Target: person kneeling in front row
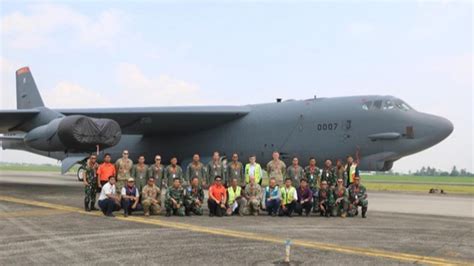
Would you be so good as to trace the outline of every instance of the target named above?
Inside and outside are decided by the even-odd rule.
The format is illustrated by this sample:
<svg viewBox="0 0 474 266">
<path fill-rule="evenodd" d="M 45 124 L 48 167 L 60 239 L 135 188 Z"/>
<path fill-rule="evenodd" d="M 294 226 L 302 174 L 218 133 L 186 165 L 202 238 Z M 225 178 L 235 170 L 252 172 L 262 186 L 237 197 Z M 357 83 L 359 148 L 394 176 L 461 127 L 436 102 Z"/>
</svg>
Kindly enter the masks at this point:
<svg viewBox="0 0 474 266">
<path fill-rule="evenodd" d="M 115 185 L 116 181 L 115 177 L 111 176 L 110 178 L 109 176 L 109 181 L 104 185 L 103 185 L 99 198 L 98 204 L 104 215 L 110 217 L 114 217 L 113 213 L 111 212 L 120 210 L 120 202 L 118 197 L 117 197 Z"/>
<path fill-rule="evenodd" d="M 208 205 L 210 213 L 209 214 L 210 217 L 216 216 L 218 217 L 222 217 L 226 212 L 226 204 L 225 206 L 227 199 L 226 190 L 222 183 L 222 177 L 218 175 L 214 178 L 214 183 L 213 185 L 209 187 L 209 194 Z"/>
<path fill-rule="evenodd" d="M 291 217 L 296 205 L 296 201 L 298 200 L 297 192 L 296 190 L 292 185 L 292 179 L 290 178 L 286 178 L 284 187 L 282 188 L 281 189 L 281 207 L 279 212 L 279 216 L 286 216 Z"/>
</svg>

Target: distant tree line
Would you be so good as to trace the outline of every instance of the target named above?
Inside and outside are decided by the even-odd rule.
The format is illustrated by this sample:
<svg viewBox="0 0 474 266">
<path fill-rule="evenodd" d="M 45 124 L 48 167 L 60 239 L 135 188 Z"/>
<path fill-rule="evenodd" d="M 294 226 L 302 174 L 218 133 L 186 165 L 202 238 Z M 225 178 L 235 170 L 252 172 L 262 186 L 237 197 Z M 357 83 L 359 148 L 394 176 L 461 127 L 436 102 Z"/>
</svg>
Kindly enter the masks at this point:
<svg viewBox="0 0 474 266">
<path fill-rule="evenodd" d="M 455 164 L 451 170 L 452 171 L 445 171 L 437 169 L 433 167 L 426 166 L 420 167 L 422 168 L 418 170 L 412 175 L 421 176 L 474 176 L 474 174 L 470 172 L 465 169 L 458 170 L 458 169 Z"/>
<path fill-rule="evenodd" d="M 474 177 L 474 173 L 469 172 L 465 169 L 460 169 L 460 170 L 455 166 L 452 167 L 451 171 L 446 171 L 434 168 L 434 167 L 427 166 L 427 167 L 424 166 L 420 169 L 415 171 L 415 172 L 410 171 L 409 170 L 408 175 L 420 176 L 453 176 L 453 177 L 457 176 L 461 176 Z M 392 171 L 394 170 L 390 170 L 386 172 L 376 172 L 377 175 L 405 175 L 407 174 L 396 172 Z"/>
<path fill-rule="evenodd" d="M 412 174 L 416 176 L 470 176 L 470 177 L 474 176 L 474 174 L 470 172 L 465 169 L 457 170 L 459 169 L 455 166 L 452 167 L 451 171 L 445 171 L 437 169 L 433 167 L 427 166 L 428 167 L 423 166 L 422 168 L 413 173 Z"/>
</svg>

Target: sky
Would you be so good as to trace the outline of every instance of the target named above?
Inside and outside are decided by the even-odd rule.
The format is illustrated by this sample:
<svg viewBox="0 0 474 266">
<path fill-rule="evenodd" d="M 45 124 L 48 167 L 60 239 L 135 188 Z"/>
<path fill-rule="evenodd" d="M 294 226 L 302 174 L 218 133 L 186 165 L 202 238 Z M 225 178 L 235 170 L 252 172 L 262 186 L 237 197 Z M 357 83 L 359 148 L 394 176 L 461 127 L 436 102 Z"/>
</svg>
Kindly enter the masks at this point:
<svg viewBox="0 0 474 266">
<path fill-rule="evenodd" d="M 392 170 L 405 172 L 430 165 L 443 170 L 450 170 L 453 165 L 473 171 L 473 38 L 472 1 L 336 1 L 332 2 L 310 1 L 301 2 L 271 1 L 143 1 L 61 1 L 48 2 L 0 1 L 0 109 L 16 109 L 14 70 L 29 65 L 47 107 L 120 107 L 188 105 L 238 105 L 271 102 L 276 98 L 297 99 L 375 94 L 396 96 L 406 101 L 417 110 L 446 117 L 453 122 L 455 129 L 450 137 L 434 147 L 397 161 Z M 0 161 L 43 163 L 57 163 L 53 160 L 19 151 L 0 151 Z"/>
</svg>

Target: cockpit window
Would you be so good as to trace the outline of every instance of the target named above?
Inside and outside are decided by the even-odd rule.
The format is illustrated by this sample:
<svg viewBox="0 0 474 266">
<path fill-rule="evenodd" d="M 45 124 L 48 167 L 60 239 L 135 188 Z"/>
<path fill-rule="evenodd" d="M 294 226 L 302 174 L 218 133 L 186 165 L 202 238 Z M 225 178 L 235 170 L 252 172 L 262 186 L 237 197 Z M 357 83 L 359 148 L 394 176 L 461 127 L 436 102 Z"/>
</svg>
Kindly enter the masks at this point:
<svg viewBox="0 0 474 266">
<path fill-rule="evenodd" d="M 362 109 L 364 110 L 368 110 L 370 109 L 372 105 L 372 101 L 368 101 L 364 103 L 363 102 Z"/>
<path fill-rule="evenodd" d="M 395 107 L 392 101 L 390 100 L 386 100 L 383 107 L 384 110 L 390 110 L 395 108 Z"/>
<path fill-rule="evenodd" d="M 410 106 L 401 100 L 396 100 L 395 102 L 395 106 L 399 109 L 404 111 L 408 111 L 412 109 Z"/>
<path fill-rule="evenodd" d="M 382 107 L 382 100 L 377 100 L 375 101 L 374 102 L 374 107 L 378 109 L 381 109 Z"/>
</svg>

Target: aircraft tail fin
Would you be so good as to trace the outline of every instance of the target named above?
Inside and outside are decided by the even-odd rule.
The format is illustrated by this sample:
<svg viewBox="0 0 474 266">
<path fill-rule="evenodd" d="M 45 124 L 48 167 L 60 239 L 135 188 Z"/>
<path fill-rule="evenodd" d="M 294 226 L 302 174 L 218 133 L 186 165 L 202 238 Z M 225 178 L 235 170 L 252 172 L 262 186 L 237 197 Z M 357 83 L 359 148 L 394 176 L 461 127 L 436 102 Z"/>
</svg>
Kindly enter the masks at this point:
<svg viewBox="0 0 474 266">
<path fill-rule="evenodd" d="M 44 107 L 44 104 L 36 85 L 30 70 L 29 67 L 22 67 L 16 71 L 16 80 L 17 102 L 17 109 L 30 109 L 38 107 Z"/>
</svg>

